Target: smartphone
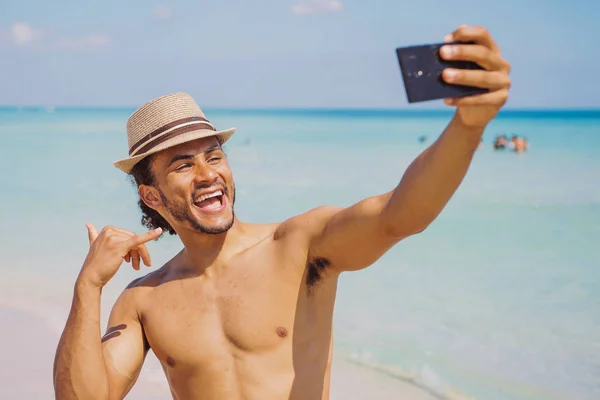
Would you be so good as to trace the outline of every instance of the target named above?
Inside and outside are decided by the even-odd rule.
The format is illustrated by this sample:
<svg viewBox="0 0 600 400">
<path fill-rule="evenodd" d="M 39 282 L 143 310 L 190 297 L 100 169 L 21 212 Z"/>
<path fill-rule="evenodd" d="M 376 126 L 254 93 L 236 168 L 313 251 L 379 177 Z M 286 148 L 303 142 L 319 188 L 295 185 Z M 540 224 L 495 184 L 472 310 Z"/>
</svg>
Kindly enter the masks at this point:
<svg viewBox="0 0 600 400">
<path fill-rule="evenodd" d="M 441 76 L 442 72 L 445 68 L 468 69 L 484 69 L 475 63 L 467 61 L 448 61 L 441 58 L 439 51 L 442 46 L 456 44 L 474 44 L 470 42 L 454 42 L 450 43 L 437 43 L 395 48 L 408 102 L 413 103 L 448 98 L 461 97 L 488 92 L 488 89 L 469 86 L 450 84 L 444 81 Z"/>
</svg>

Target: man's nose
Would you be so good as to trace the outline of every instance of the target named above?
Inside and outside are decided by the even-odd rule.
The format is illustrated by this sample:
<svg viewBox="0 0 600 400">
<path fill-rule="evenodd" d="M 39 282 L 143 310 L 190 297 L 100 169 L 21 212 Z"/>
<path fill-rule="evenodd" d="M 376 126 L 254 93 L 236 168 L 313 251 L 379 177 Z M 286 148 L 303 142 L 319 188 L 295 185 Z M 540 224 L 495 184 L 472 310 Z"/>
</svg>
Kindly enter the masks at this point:
<svg viewBox="0 0 600 400">
<path fill-rule="evenodd" d="M 195 181 L 198 183 L 207 184 L 207 183 L 211 184 L 218 179 L 218 173 L 209 165 L 205 163 L 198 163 L 196 166 L 196 170 Z"/>
</svg>

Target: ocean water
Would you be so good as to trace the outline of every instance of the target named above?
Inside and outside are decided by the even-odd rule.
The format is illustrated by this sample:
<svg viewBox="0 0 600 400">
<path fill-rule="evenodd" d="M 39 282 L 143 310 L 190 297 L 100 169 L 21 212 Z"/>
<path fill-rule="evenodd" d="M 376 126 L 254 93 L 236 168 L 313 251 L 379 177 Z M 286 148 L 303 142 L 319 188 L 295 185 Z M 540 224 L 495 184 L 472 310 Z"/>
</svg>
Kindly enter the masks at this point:
<svg viewBox="0 0 600 400">
<path fill-rule="evenodd" d="M 442 214 L 425 232 L 401 242 L 369 269 L 342 275 L 335 315 L 336 354 L 401 379 L 409 380 L 445 397 L 499 400 L 564 399 L 600 399 L 600 111 L 505 111 L 490 124 L 465 180 Z M 85 222 L 141 231 L 134 187 L 111 162 L 126 155 L 125 122 L 133 109 L 55 109 L 1 108 L 0 115 L 0 186 L 2 193 L 0 244 L 0 303 L 16 305 L 44 317 L 60 330 L 70 303 L 73 283 L 88 249 Z M 226 147 L 237 187 L 236 214 L 246 222 L 279 221 L 320 204 L 349 205 L 366 197 L 389 190 L 397 184 L 411 161 L 442 132 L 451 115 L 441 111 L 316 110 L 205 110 L 209 118 L 220 128 L 234 126 L 239 129 Z M 531 148 L 524 154 L 492 150 L 491 142 L 497 133 L 526 135 Z M 103 305 L 104 317 L 119 291 L 139 273 L 124 266 L 107 288 Z M 181 247 L 176 237 L 167 237 L 149 245 L 155 266 L 160 265 Z M 416 140 L 421 134 L 430 138 L 425 144 Z"/>
</svg>

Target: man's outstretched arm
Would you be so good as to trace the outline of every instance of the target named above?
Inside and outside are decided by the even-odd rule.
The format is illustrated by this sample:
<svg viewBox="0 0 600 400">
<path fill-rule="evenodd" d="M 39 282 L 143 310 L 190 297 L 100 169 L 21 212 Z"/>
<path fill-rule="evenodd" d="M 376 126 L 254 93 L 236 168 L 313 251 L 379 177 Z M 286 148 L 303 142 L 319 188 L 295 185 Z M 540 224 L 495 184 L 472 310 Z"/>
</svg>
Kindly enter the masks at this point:
<svg viewBox="0 0 600 400">
<path fill-rule="evenodd" d="M 342 209 L 325 207 L 311 212 L 316 221 L 309 252 L 309 257 L 323 257 L 329 260 L 332 268 L 341 271 L 362 269 L 372 264 L 394 245 L 404 238 L 422 231 L 439 215 L 461 183 L 470 165 L 485 128 L 506 102 L 510 85 L 509 73 L 510 65 L 502 59 L 497 46 L 484 28 L 462 26 L 446 41 L 476 41 L 475 45 L 454 46 L 455 53 L 447 58 L 478 62 L 486 70 L 458 71 L 444 71 L 444 79 L 450 82 L 488 88 L 490 92 L 482 95 L 466 97 L 458 100 L 448 99 L 447 104 L 457 106 L 456 113 L 440 137 L 410 164 L 397 187 L 388 193 L 368 198 L 350 207 Z"/>
</svg>

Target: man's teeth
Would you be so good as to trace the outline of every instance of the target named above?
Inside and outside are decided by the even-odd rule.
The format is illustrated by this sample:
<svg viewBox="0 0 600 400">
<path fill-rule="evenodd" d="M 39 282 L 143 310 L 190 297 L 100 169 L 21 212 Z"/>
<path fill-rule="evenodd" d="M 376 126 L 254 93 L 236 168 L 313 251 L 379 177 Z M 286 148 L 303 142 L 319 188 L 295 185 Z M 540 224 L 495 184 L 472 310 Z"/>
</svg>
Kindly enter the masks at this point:
<svg viewBox="0 0 600 400">
<path fill-rule="evenodd" d="M 199 203 L 209 198 L 210 198 L 223 195 L 222 191 L 218 191 L 206 194 L 198 198 L 198 199 L 194 202 Z"/>
</svg>

